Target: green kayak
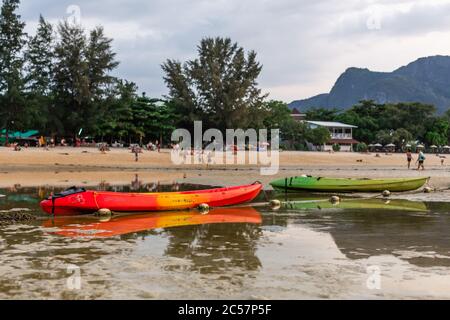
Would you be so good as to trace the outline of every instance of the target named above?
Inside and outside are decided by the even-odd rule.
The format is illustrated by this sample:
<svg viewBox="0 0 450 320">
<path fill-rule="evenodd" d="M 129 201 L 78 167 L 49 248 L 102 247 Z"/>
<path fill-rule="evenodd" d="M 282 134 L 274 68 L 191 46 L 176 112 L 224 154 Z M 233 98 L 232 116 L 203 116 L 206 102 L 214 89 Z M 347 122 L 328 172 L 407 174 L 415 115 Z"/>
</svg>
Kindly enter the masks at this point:
<svg viewBox="0 0 450 320">
<path fill-rule="evenodd" d="M 296 191 L 301 190 L 327 192 L 380 192 L 386 190 L 394 192 L 416 190 L 425 184 L 428 178 L 427 177 L 415 178 L 402 178 L 380 179 L 337 178 L 331 178 L 304 176 L 297 177 L 283 178 L 270 183 L 272 187 L 279 190 Z"/>
</svg>

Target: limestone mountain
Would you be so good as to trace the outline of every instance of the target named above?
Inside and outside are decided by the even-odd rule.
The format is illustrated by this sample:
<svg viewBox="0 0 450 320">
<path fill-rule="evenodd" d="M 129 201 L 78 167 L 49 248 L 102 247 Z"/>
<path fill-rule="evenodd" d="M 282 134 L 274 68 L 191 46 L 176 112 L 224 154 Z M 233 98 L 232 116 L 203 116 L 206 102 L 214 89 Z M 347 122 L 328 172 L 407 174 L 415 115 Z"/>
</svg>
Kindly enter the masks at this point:
<svg viewBox="0 0 450 320">
<path fill-rule="evenodd" d="M 373 100 L 379 103 L 418 102 L 435 105 L 440 114 L 450 108 L 450 56 L 433 56 L 419 59 L 392 72 L 376 72 L 360 68 L 348 68 L 337 80 L 330 93 L 317 95 L 308 99 L 294 101 L 288 105 L 291 109 L 296 108 L 303 111 L 313 107 L 346 109 L 357 103 L 361 100 Z"/>
</svg>

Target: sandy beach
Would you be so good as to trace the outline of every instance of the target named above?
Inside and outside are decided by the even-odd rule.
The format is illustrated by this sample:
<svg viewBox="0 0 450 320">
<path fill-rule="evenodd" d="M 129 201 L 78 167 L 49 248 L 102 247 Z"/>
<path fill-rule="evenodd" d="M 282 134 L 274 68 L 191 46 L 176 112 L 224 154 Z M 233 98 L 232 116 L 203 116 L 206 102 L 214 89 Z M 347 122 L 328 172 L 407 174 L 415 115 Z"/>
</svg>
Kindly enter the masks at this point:
<svg viewBox="0 0 450 320">
<path fill-rule="evenodd" d="M 116 184 L 126 184 L 136 179 L 137 174 L 139 180 L 145 183 L 155 182 L 170 183 L 175 181 L 213 185 L 232 185 L 260 181 L 265 184 L 276 178 L 304 174 L 335 177 L 409 177 L 424 176 L 431 177 L 430 184 L 434 187 L 443 189 L 450 186 L 450 155 L 446 158 L 440 158 L 446 155 L 426 154 L 426 171 L 408 170 L 406 166 L 406 158 L 404 154 L 367 153 L 327 152 L 280 152 L 278 173 L 274 175 L 261 175 L 260 171 L 261 165 L 188 164 L 176 165 L 172 163 L 170 150 L 163 150 L 159 153 L 154 151 L 145 151 L 139 155 L 139 162 L 135 161 L 134 155 L 127 149 L 114 149 L 104 154 L 94 148 L 55 147 L 50 149 L 28 148 L 17 152 L 10 148 L 0 147 L 0 187 L 49 185 L 56 186 L 82 185 L 87 186 L 103 183 Z M 414 159 L 412 164 L 415 169 Z M 444 164 L 440 163 L 444 159 Z"/>
</svg>

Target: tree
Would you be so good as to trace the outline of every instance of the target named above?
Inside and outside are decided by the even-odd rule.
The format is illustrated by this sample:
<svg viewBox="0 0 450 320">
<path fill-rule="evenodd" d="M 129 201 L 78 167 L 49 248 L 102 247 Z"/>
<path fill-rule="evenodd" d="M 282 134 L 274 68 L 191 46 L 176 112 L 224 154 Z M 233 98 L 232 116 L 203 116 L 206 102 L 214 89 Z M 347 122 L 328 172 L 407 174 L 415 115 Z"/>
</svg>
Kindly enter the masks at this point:
<svg viewBox="0 0 450 320">
<path fill-rule="evenodd" d="M 316 146 L 321 146 L 328 142 L 331 138 L 331 136 L 330 132 L 327 128 L 323 127 L 318 127 L 316 128 L 307 130 L 306 135 L 306 139 L 310 142 Z"/>
<path fill-rule="evenodd" d="M 290 121 L 286 121 L 280 128 L 280 136 L 284 143 L 286 145 L 290 148 L 298 150 L 299 149 L 303 150 L 306 146 L 306 139 L 307 133 L 309 129 L 307 125 L 303 122 L 299 122 L 292 119 Z"/>
<path fill-rule="evenodd" d="M 24 23 L 20 20 L 21 16 L 16 13 L 19 5 L 19 0 L 3 0 L 0 15 L 0 110 L 0 116 L 2 120 L 1 127 L 6 129 L 6 144 L 8 144 L 8 130 L 12 127 L 20 127 L 20 124 L 26 115 L 26 103 L 23 95 L 24 81 L 22 75 L 24 60 L 21 53 L 25 44 Z"/>
<path fill-rule="evenodd" d="M 108 95 L 109 87 L 113 84 L 116 79 L 110 75 L 110 72 L 114 70 L 119 64 L 115 59 L 116 53 L 114 53 L 111 46 L 112 44 L 112 39 L 110 39 L 105 36 L 103 27 L 97 27 L 90 32 L 89 44 L 87 48 L 86 56 L 88 68 L 89 88 L 92 97 L 97 100 L 100 100 Z"/>
<path fill-rule="evenodd" d="M 392 142 L 397 146 L 402 146 L 402 147 L 406 145 L 409 140 L 410 142 L 413 138 L 412 134 L 407 130 L 403 128 L 398 128 L 400 129 L 395 130 L 392 136 Z"/>
<path fill-rule="evenodd" d="M 59 113 L 64 125 L 64 132 L 58 133 L 70 135 L 74 138 L 78 131 L 90 123 L 90 115 L 95 113 L 90 110 L 90 99 L 88 69 L 88 65 L 86 59 L 86 38 L 83 29 L 78 25 L 72 25 L 66 21 L 59 24 L 58 31 L 60 39 L 56 46 L 55 51 L 56 62 L 55 65 L 55 88 L 56 108 L 55 112 Z"/>
<path fill-rule="evenodd" d="M 332 147 L 333 151 L 338 152 L 341 150 L 341 146 L 338 144 L 336 143 L 332 145 Z"/>
<path fill-rule="evenodd" d="M 291 110 L 289 109 L 287 104 L 281 101 L 271 100 L 263 103 L 263 111 L 258 112 L 258 116 L 252 117 L 253 121 L 251 124 L 253 128 L 257 129 L 261 127 L 257 121 L 262 121 L 262 128 L 271 129 L 280 129 L 280 137 L 283 142 L 283 145 L 293 149 L 301 149 L 305 148 L 305 139 L 308 128 L 305 123 L 296 121 L 291 115 Z"/>
<path fill-rule="evenodd" d="M 104 117 L 108 117 L 111 113 L 110 108 L 112 103 L 117 102 L 114 98 L 117 92 L 116 87 L 119 83 L 118 79 L 109 74 L 120 64 L 115 59 L 116 54 L 112 49 L 112 39 L 108 38 L 104 35 L 104 31 L 103 27 L 97 27 L 90 32 L 89 42 L 86 49 L 86 58 L 89 87 L 89 94 L 90 98 L 89 109 L 91 111 L 89 117 L 90 122 L 88 128 L 93 133 L 99 131 L 99 123 Z M 128 113 L 122 115 L 115 113 L 119 119 L 123 119 L 127 117 Z M 135 92 L 138 88 L 133 88 Z M 135 86 L 133 83 L 131 86 Z M 128 123 L 128 127 L 131 127 Z M 123 89 L 123 87 L 118 89 Z"/>
<path fill-rule="evenodd" d="M 437 146 L 445 144 L 445 143 L 441 136 L 438 132 L 432 131 L 430 131 L 426 133 L 425 138 L 427 143 L 433 145 L 437 145 Z"/>
<path fill-rule="evenodd" d="M 431 131 L 436 122 L 435 110 L 434 106 L 425 104 L 415 103 L 378 104 L 371 100 L 363 101 L 342 113 L 336 115 L 336 120 L 354 125 L 359 127 L 354 132 L 355 139 L 368 143 L 374 142 L 375 140 L 384 141 L 391 143 L 401 144 L 403 140 L 407 141 L 413 138 L 421 140 L 425 138 L 426 131 Z"/>
<path fill-rule="evenodd" d="M 245 54 L 244 49 L 236 43 L 232 43 L 231 38 L 217 38 L 204 38 L 198 47 L 198 58 L 188 61 L 183 64 L 174 60 L 168 60 L 161 65 L 165 75 L 164 79 L 169 89 L 169 96 L 184 112 L 186 116 L 183 120 L 201 119 L 209 126 L 213 126 L 223 131 L 228 128 L 247 128 L 252 119 L 250 115 L 263 109 L 263 101 L 265 97 L 257 86 L 257 79 L 263 67 L 256 61 L 256 52 L 252 51 Z"/>
<path fill-rule="evenodd" d="M 356 145 L 355 150 L 358 152 L 365 152 L 369 149 L 368 148 L 367 144 L 366 144 L 362 142 L 361 142 Z"/>
<path fill-rule="evenodd" d="M 56 107 L 61 111 L 60 116 L 64 121 L 65 133 L 74 137 L 80 129 L 93 133 L 98 132 L 100 119 L 108 113 L 109 104 L 113 101 L 116 91 L 114 86 L 118 82 L 109 73 L 119 65 L 115 60 L 115 54 L 112 50 L 111 45 L 112 40 L 104 36 L 103 28 L 99 27 L 91 31 L 89 39 L 86 38 L 83 28 L 78 25 L 70 24 L 66 21 L 59 24 L 58 30 L 60 39 L 55 48 L 56 61 L 55 76 L 55 85 Z"/>
<path fill-rule="evenodd" d="M 415 138 L 422 138 L 425 136 L 427 129 L 434 121 L 436 108 L 432 105 L 417 103 L 399 103 L 397 104 L 386 104 L 382 113 L 379 117 L 380 126 L 384 129 L 390 129 L 395 130 L 399 128 L 404 128 L 410 132 Z"/>
<path fill-rule="evenodd" d="M 340 111 L 334 108 L 332 109 L 318 108 L 313 108 L 306 111 L 306 120 L 317 121 L 335 121 L 337 116 L 339 112 Z"/>
<path fill-rule="evenodd" d="M 51 97 L 52 91 L 54 54 L 54 38 L 52 25 L 46 21 L 41 15 L 35 36 L 29 38 L 25 54 L 26 68 L 26 86 L 28 97 L 27 96 L 30 118 L 30 126 L 43 129 L 47 131 L 47 125 L 54 124 L 52 116 L 49 111 L 51 106 L 52 101 Z"/>
<path fill-rule="evenodd" d="M 150 99 L 144 96 L 137 98 L 132 107 L 133 118 L 133 122 L 136 128 L 136 133 L 138 136 L 141 144 L 144 137 L 146 137 L 147 141 L 154 140 L 162 141 L 164 139 L 169 140 L 171 132 L 176 128 L 175 125 L 176 117 L 170 104 L 168 104 L 161 100 L 157 99 Z"/>
<path fill-rule="evenodd" d="M 136 133 L 136 127 L 133 122 L 133 111 L 132 107 L 138 97 L 136 93 L 138 89 L 135 83 L 124 80 L 117 80 L 113 90 L 115 90 L 114 97 L 110 100 L 108 110 L 99 120 L 97 128 L 96 134 L 102 137 L 109 136 L 111 144 L 114 137 L 122 141 L 122 138 L 127 137 Z"/>
<path fill-rule="evenodd" d="M 283 140 L 289 140 L 294 144 L 298 141 L 299 135 L 304 131 L 292 117 L 291 111 L 285 102 L 275 100 L 271 100 L 264 103 L 261 111 L 255 112 L 256 114 L 251 117 L 250 127 L 256 129 L 264 128 L 267 129 L 269 135 L 271 129 L 280 129 L 280 138 Z"/>
<path fill-rule="evenodd" d="M 360 141 L 367 142 L 371 142 L 375 140 L 375 133 L 380 130 L 379 118 L 382 113 L 384 109 L 383 105 L 376 104 L 375 102 L 370 100 L 366 101 L 364 100 L 350 109 L 338 115 L 335 120 L 354 125 L 358 127 L 358 129 L 354 131 L 354 138 Z"/>
<path fill-rule="evenodd" d="M 388 144 L 393 143 L 393 132 L 386 130 L 381 130 L 376 133 L 376 137 L 375 138 L 377 143 L 379 143 L 383 145 L 387 145 Z"/>
<path fill-rule="evenodd" d="M 448 144 L 449 121 L 443 118 L 438 118 L 440 119 L 435 119 L 435 120 L 430 127 L 425 135 L 425 139 L 427 143 L 434 145 L 441 146 Z"/>
<path fill-rule="evenodd" d="M 36 94 L 44 95 L 48 94 L 51 89 L 50 85 L 53 79 L 53 65 L 54 51 L 53 53 L 54 41 L 53 28 L 51 24 L 46 21 L 41 15 L 35 36 L 29 38 L 25 55 L 26 61 L 26 70 L 27 74 L 26 78 L 27 82 L 27 89 Z"/>
<path fill-rule="evenodd" d="M 179 62 L 172 60 L 167 60 L 167 62 L 161 66 L 166 74 L 164 79 L 170 91 L 169 96 L 171 103 L 177 111 L 180 116 L 179 123 L 178 123 L 181 128 L 192 129 L 194 121 L 202 119 L 202 112 L 195 102 L 195 95 L 191 88 L 190 80 L 184 73 L 183 66 Z"/>
<path fill-rule="evenodd" d="M 264 128 L 271 129 L 279 129 L 283 127 L 287 122 L 294 121 L 291 116 L 291 112 L 286 103 L 280 101 L 274 100 L 270 100 L 269 102 L 264 102 L 262 110 L 259 115 L 262 115 L 262 124 Z M 257 125 L 253 125 L 254 129 L 258 127 Z"/>
</svg>

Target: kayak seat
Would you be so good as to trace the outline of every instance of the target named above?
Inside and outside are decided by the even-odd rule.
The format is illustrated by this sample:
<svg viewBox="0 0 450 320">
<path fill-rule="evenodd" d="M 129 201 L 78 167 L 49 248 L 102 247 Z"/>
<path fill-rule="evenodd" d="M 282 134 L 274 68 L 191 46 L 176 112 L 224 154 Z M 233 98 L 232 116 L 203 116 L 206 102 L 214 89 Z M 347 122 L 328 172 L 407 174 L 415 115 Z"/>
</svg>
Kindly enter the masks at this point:
<svg viewBox="0 0 450 320">
<path fill-rule="evenodd" d="M 82 188 L 78 188 L 74 186 L 73 186 L 59 193 L 53 195 L 52 197 L 53 199 L 65 197 L 74 194 L 86 192 L 86 189 Z"/>
</svg>

